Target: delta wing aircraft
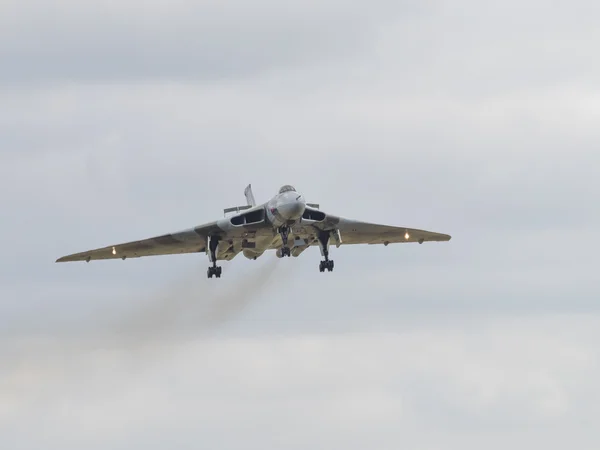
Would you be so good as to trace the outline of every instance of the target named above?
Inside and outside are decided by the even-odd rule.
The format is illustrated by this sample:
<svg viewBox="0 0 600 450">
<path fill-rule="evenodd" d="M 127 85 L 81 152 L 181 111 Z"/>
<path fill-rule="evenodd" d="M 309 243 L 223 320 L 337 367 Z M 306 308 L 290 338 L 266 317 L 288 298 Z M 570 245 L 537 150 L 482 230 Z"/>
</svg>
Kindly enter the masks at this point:
<svg viewBox="0 0 600 450">
<path fill-rule="evenodd" d="M 311 246 L 319 246 L 323 260 L 319 264 L 320 272 L 333 271 L 334 261 L 329 258 L 329 247 L 332 242 L 337 247 L 344 245 L 362 244 L 419 243 L 435 241 L 449 241 L 452 236 L 416 229 L 376 224 L 338 217 L 321 211 L 318 204 L 307 203 L 302 195 L 291 185 L 282 186 L 277 194 L 266 203 L 257 205 L 250 184 L 244 191 L 248 205 L 224 209 L 223 219 L 182 231 L 142 240 L 82 252 L 60 258 L 56 262 L 82 261 L 135 258 L 147 256 L 192 253 L 206 253 L 211 264 L 207 271 L 208 278 L 221 278 L 222 268 L 216 264 L 220 260 L 231 260 L 241 252 L 246 258 L 255 260 L 267 250 L 276 250 L 276 257 L 297 257 Z"/>
</svg>

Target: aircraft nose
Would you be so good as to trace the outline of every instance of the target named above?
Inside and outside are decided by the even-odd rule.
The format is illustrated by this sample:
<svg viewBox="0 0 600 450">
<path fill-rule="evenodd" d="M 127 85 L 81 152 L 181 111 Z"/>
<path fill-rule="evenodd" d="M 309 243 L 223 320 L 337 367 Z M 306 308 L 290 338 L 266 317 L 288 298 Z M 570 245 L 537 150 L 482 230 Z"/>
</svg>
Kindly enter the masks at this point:
<svg viewBox="0 0 600 450">
<path fill-rule="evenodd" d="M 300 196 L 298 196 L 292 200 L 287 202 L 280 207 L 280 214 L 288 220 L 296 220 L 300 218 L 303 214 L 305 209 L 305 200 Z"/>
</svg>

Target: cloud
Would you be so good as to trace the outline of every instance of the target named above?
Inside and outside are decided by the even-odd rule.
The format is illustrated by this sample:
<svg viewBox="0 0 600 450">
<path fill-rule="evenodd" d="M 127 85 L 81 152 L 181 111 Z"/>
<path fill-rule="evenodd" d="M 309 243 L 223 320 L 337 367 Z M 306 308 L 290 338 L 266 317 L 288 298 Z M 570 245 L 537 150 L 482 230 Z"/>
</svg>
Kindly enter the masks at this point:
<svg viewBox="0 0 600 450">
<path fill-rule="evenodd" d="M 147 2 L 132 0 L 123 2 L 93 3 L 85 5 L 67 0 L 56 2 L 4 2 L 0 10 L 0 39 L 3 71 L 0 80 L 13 83 L 29 82 L 108 81 L 151 79 L 209 80 L 246 77 L 281 67 L 311 64 L 319 61 L 350 56 L 360 50 L 369 39 L 374 25 L 390 14 L 396 15 L 405 8 L 395 2 L 379 0 L 368 5 L 355 4 L 349 5 L 336 0 L 282 3 L 265 0 L 251 3 L 234 1 L 224 3 L 207 1 L 194 3 L 182 1 L 168 2 L 160 0 Z"/>
<path fill-rule="evenodd" d="M 150 371 L 139 371 L 126 353 L 109 349 L 73 357 L 67 364 L 79 366 L 51 384 L 52 390 L 39 390 L 53 378 L 53 360 L 30 360 L 13 368 L 9 391 L 4 391 L 4 426 L 13 427 L 7 436 L 19 436 L 21 445 L 35 446 L 41 436 L 68 449 L 80 445 L 120 447 L 134 440 L 152 448 L 169 439 L 178 442 L 185 448 L 204 441 L 226 448 L 240 448 L 240 441 L 256 442 L 258 438 L 267 447 L 287 442 L 292 448 L 302 448 L 314 440 L 333 447 L 362 448 L 368 441 L 389 449 L 401 443 L 425 449 L 445 443 L 454 449 L 469 432 L 477 444 L 479 430 L 484 430 L 492 448 L 502 448 L 505 440 L 527 438 L 527 430 L 546 430 L 534 440 L 554 449 L 574 430 L 591 430 L 592 422 L 579 420 L 580 414 L 593 418 L 596 408 L 589 399 L 599 396 L 598 390 L 585 388 L 585 381 L 599 374 L 594 343 L 597 339 L 597 318 L 580 316 L 553 316 L 543 319 L 491 319 L 474 322 L 458 320 L 443 324 L 423 322 L 415 328 L 386 333 L 304 334 L 274 340 L 270 337 L 251 337 L 182 341 L 165 360 Z M 37 433 L 24 436 L 18 419 L 26 414 Z M 37 399 L 28 406 L 16 407 L 23 398 Z M 593 443 L 588 435 L 580 441 L 586 449 Z"/>
</svg>

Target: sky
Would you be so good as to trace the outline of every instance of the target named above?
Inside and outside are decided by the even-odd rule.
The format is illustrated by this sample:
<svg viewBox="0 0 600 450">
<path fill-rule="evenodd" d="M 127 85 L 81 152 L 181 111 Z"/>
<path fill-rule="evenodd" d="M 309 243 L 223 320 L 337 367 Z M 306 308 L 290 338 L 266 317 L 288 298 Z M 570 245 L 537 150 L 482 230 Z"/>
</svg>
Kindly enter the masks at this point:
<svg viewBox="0 0 600 450">
<path fill-rule="evenodd" d="M 598 58 L 600 7 L 593 1 L 547 2 L 532 0 L 495 2 L 290 0 L 146 1 L 3 0 L 0 4 L 0 234 L 5 257 L 0 260 L 0 447 L 13 450 L 254 448 L 393 449 L 566 448 L 597 449 L 600 444 L 600 302 L 599 263 L 600 65 Z M 332 247 L 335 272 L 318 273 L 319 251 L 313 248 L 297 258 L 279 260 L 271 253 L 253 262 L 241 257 L 223 264 L 223 278 L 206 280 L 207 257 L 201 254 L 90 263 L 54 264 L 65 254 L 181 230 L 222 217 L 224 208 L 244 204 L 243 189 L 251 182 L 258 201 L 265 201 L 284 184 L 292 184 L 323 211 L 355 219 L 448 233 L 453 239 L 442 244 Z"/>
</svg>

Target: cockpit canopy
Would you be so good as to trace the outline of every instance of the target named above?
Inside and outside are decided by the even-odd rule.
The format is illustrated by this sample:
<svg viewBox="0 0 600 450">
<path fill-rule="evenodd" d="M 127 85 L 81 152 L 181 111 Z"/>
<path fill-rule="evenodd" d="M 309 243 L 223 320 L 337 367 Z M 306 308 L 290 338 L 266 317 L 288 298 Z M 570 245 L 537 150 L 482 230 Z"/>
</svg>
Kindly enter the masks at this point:
<svg viewBox="0 0 600 450">
<path fill-rule="evenodd" d="M 279 194 L 281 194 L 285 192 L 291 191 L 296 192 L 296 190 L 293 186 L 289 185 L 285 185 L 281 187 L 279 191 Z"/>
</svg>

